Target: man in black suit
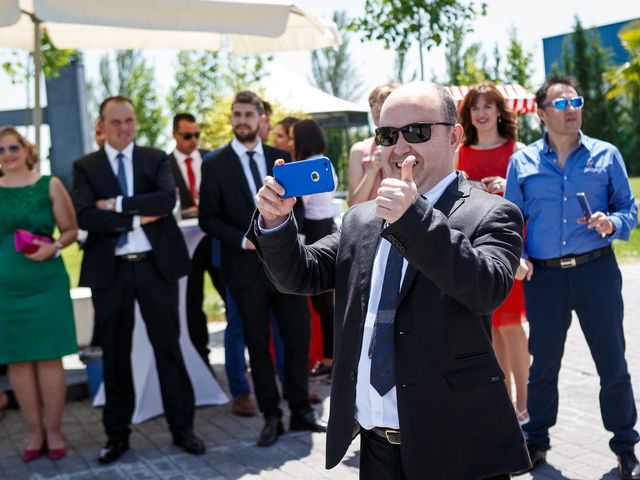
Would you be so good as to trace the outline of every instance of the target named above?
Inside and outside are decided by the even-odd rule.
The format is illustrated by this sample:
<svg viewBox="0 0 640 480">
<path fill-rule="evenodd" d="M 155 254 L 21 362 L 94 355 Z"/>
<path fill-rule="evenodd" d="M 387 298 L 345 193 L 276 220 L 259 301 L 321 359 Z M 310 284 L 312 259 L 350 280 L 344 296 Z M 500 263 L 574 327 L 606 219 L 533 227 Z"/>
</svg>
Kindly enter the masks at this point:
<svg viewBox="0 0 640 480">
<path fill-rule="evenodd" d="M 129 426 L 135 403 L 130 354 L 134 321 L 134 301 L 138 301 L 155 354 L 164 409 L 175 444 L 194 454 L 203 454 L 206 446 L 193 434 L 194 394 L 179 346 L 178 279 L 188 273 L 190 268 L 188 254 L 183 238 L 171 213 L 175 203 L 175 186 L 166 155 L 161 151 L 134 145 L 136 119 L 132 102 L 125 96 L 108 97 L 101 105 L 99 124 L 106 137 L 104 148 L 76 160 L 73 169 L 73 199 L 81 228 L 87 231 L 79 285 L 90 287 L 103 351 L 106 402 L 103 412 L 103 422 L 108 439 L 106 446 L 100 453 L 99 460 L 103 464 L 115 461 L 129 446 Z"/>
<path fill-rule="evenodd" d="M 285 152 L 263 145 L 258 135 L 261 116 L 264 112 L 262 101 L 252 91 L 238 92 L 233 102 L 230 121 L 235 138 L 215 156 L 203 164 L 200 198 L 200 225 L 203 230 L 221 241 L 221 268 L 223 283 L 228 286 L 242 318 L 244 336 L 249 352 L 251 369 L 258 405 L 265 419 L 265 425 L 258 440 L 259 447 L 273 444 L 284 430 L 281 419 L 282 411 L 279 407 L 280 398 L 275 379 L 275 370 L 269 354 L 269 306 L 274 310 L 284 344 L 285 376 L 291 413 L 290 430 L 326 431 L 324 423 L 318 420 L 308 398 L 308 358 L 310 334 L 310 321 L 307 298 L 279 293 L 268 278 L 256 254 L 254 245 L 244 237 L 255 208 L 254 196 L 266 175 L 271 175 L 275 160 L 280 158 L 289 159 Z"/>
<path fill-rule="evenodd" d="M 258 210 L 247 238 L 254 242 L 279 290 L 309 295 L 335 289 L 336 328 L 330 415 L 327 438 L 327 469 L 337 465 L 357 432 L 361 433 L 361 479 L 509 479 L 509 472 L 521 471 L 530 465 L 522 434 L 491 344 L 491 313 L 509 294 L 522 249 L 522 216 L 513 205 L 499 197 L 473 188 L 453 169 L 453 156 L 462 135 L 453 100 L 441 86 L 417 82 L 396 89 L 385 101 L 375 139 L 383 146 L 384 179 L 375 200 L 357 205 L 345 214 L 340 231 L 309 246 L 300 245 L 290 213 L 293 201 L 278 198 L 284 189 L 268 176 L 256 199 Z"/>
<path fill-rule="evenodd" d="M 197 217 L 198 212 L 200 183 L 201 179 L 201 168 L 204 156 L 209 152 L 198 148 L 200 131 L 194 116 L 188 113 L 179 113 L 174 116 L 173 123 L 173 137 L 176 143 L 176 148 L 167 156 L 178 190 L 183 218 Z M 196 247 L 191 259 L 192 268 L 187 281 L 186 302 L 188 328 L 190 337 L 196 349 L 207 365 L 209 365 L 209 335 L 207 327 L 207 317 L 202 308 L 204 295 L 204 273 L 208 272 L 213 283 L 221 298 L 225 302 L 225 288 L 221 281 L 219 269 L 212 265 L 212 240 L 209 235 L 205 235 Z"/>
</svg>

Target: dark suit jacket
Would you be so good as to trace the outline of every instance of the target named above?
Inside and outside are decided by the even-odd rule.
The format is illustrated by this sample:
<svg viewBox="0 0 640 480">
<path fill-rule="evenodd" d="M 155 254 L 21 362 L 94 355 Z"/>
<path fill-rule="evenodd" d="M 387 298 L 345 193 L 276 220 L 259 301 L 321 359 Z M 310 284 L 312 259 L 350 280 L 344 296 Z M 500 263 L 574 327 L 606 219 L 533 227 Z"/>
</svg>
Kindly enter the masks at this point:
<svg viewBox="0 0 640 480">
<path fill-rule="evenodd" d="M 192 207 L 193 203 L 188 185 L 183 176 L 173 151 L 167 156 L 174 179 L 180 195 L 180 208 L 184 209 Z M 208 150 L 198 149 L 204 162 L 204 158 L 209 152 Z"/>
<path fill-rule="evenodd" d="M 217 154 L 203 163 L 200 191 L 199 224 L 203 231 L 221 241 L 221 272 L 223 284 L 233 288 L 243 288 L 253 284 L 259 276 L 262 267 L 255 251 L 241 249 L 241 243 L 250 224 L 252 215 L 255 209 L 254 194 L 250 190 L 240 160 L 229 144 Z M 267 175 L 272 175 L 274 161 L 280 158 L 290 161 L 288 153 L 262 144 L 266 161 Z M 296 218 L 303 217 L 302 202 L 298 200 Z"/>
<path fill-rule="evenodd" d="M 396 384 L 403 467 L 409 479 L 479 479 L 524 469 L 530 464 L 525 443 L 503 381 L 504 376 L 493 353 L 490 334 L 492 313 L 509 294 L 522 249 L 522 216 L 514 205 L 497 196 L 474 189 L 462 178 L 448 187 L 434 208 L 422 197 L 397 221 L 382 230 L 383 220 L 376 216 L 374 202 L 368 202 L 355 206 L 346 213 L 340 231 L 305 248 L 298 242 L 293 221 L 276 233 L 259 236 L 255 218 L 248 237 L 255 242 L 269 272 L 280 291 L 313 294 L 335 288 L 335 343 L 330 414 L 327 438 L 327 467 L 332 468 L 341 460 L 352 440 L 357 372 L 371 282 L 371 272 L 379 235 L 390 241 L 409 262 L 400 294 L 401 298 L 395 319 Z"/>
<path fill-rule="evenodd" d="M 115 252 L 117 236 L 132 229 L 133 215 L 165 215 L 165 217 L 142 227 L 153 249 L 153 259 L 166 282 L 174 281 L 190 271 L 190 263 L 184 239 L 171 213 L 175 203 L 175 185 L 165 153 L 157 149 L 133 146 L 134 195 L 122 199 L 122 214 L 98 209 L 95 205 L 97 200 L 115 197 L 122 194 L 119 185 L 103 149 L 84 156 L 74 162 L 72 198 L 76 209 L 80 228 L 89 231 L 84 247 L 84 253 L 80 278 L 80 285 L 96 288 L 108 288 L 115 279 Z"/>
</svg>

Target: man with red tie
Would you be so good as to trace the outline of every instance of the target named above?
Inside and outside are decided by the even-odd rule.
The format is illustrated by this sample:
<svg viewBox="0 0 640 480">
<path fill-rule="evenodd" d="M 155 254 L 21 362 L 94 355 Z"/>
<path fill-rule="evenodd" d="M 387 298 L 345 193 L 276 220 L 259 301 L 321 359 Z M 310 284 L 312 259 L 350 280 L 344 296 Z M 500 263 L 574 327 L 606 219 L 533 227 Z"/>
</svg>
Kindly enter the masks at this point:
<svg viewBox="0 0 640 480">
<path fill-rule="evenodd" d="M 199 149 L 199 126 L 194 116 L 188 113 L 177 113 L 173 120 L 173 137 L 177 143 L 174 151 L 169 154 L 168 158 L 179 194 L 183 218 L 190 218 L 197 217 L 198 211 L 202 161 L 208 150 Z M 197 246 L 192 258 L 192 270 L 188 278 L 186 299 L 187 311 L 187 320 L 190 337 L 196 349 L 207 365 L 209 352 L 208 345 L 209 337 L 207 327 L 207 318 L 202 308 L 204 295 L 204 273 L 208 272 L 215 287 L 223 300 L 225 299 L 225 290 L 220 279 L 219 269 L 212 265 L 212 238 L 207 234 Z"/>
</svg>

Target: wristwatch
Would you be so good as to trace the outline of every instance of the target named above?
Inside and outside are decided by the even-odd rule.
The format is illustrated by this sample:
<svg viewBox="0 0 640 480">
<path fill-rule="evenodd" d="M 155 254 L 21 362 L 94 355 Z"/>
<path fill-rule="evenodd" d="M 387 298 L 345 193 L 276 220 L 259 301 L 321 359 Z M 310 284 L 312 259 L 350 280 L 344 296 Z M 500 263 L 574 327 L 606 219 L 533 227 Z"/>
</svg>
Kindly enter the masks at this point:
<svg viewBox="0 0 640 480">
<path fill-rule="evenodd" d="M 116 201 L 115 198 L 110 198 L 106 200 L 106 204 L 107 208 L 109 211 L 113 211 L 115 209 L 115 205 Z"/>
</svg>

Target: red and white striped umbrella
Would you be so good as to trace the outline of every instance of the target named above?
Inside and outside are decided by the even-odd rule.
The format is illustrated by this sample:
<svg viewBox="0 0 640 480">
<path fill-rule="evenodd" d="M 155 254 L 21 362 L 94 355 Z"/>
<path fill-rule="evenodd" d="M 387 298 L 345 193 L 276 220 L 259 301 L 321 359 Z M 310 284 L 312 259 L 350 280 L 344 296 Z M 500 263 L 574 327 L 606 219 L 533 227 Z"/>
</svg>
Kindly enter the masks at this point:
<svg viewBox="0 0 640 480">
<path fill-rule="evenodd" d="M 537 111 L 535 95 L 520 85 L 516 84 L 508 84 L 506 85 L 495 85 L 506 100 L 508 105 L 515 114 L 533 113 Z M 464 98 L 470 88 L 469 86 L 449 86 L 445 87 L 456 102 L 457 108 L 460 109 Z"/>
</svg>

